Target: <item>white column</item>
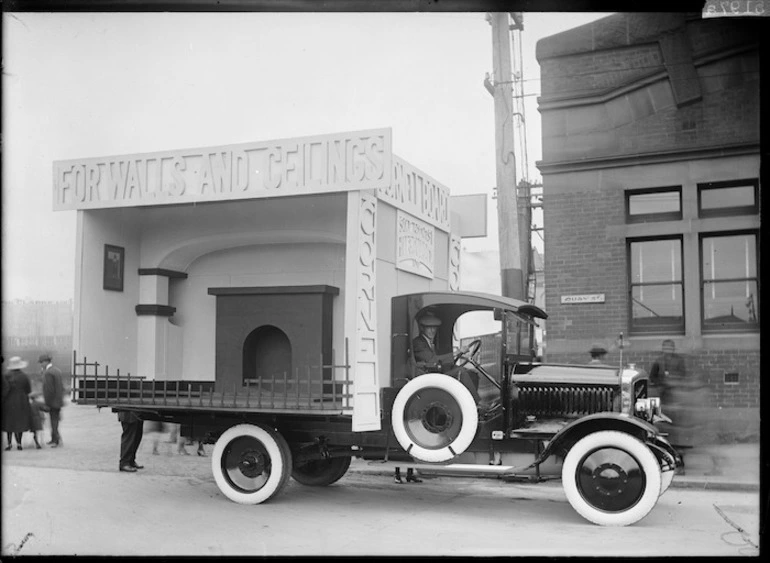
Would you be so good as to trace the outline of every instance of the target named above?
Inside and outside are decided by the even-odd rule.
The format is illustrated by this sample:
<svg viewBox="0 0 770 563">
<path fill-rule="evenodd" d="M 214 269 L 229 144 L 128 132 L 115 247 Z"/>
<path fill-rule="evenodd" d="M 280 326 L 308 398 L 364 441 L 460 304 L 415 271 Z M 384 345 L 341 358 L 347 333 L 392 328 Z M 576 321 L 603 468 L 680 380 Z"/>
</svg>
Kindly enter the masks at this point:
<svg viewBox="0 0 770 563">
<path fill-rule="evenodd" d="M 352 431 L 380 430 L 380 390 L 377 361 L 377 338 L 375 281 L 376 245 L 375 237 L 377 200 L 373 193 L 362 191 L 353 191 L 348 193 L 345 287 L 345 334 L 349 339 L 349 360 L 353 382 L 354 408 L 352 423 Z"/>
<path fill-rule="evenodd" d="M 137 375 L 142 376 L 149 380 L 156 379 L 166 379 L 166 356 L 168 333 L 167 329 L 168 318 L 174 311 L 168 307 L 169 287 L 169 278 L 164 275 L 139 275 L 139 293 L 140 305 L 137 306 L 137 355 Z"/>
</svg>

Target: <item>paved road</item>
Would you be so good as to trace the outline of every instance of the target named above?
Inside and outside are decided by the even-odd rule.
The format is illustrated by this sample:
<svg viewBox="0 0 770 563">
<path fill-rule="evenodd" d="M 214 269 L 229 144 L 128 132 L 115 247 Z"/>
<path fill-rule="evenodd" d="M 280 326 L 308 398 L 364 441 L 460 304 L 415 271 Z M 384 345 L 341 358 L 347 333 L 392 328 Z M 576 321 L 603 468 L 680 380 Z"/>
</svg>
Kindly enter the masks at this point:
<svg viewBox="0 0 770 563">
<path fill-rule="evenodd" d="M 170 444 L 160 443 L 161 455 L 152 456 L 152 435 L 146 436 L 138 459 L 147 467 L 136 475 L 117 472 L 120 427 L 113 412 L 86 407 L 67 406 L 62 428 L 64 448 L 2 452 L 2 554 L 156 555 L 545 555 L 666 556 L 671 555 L 756 556 L 759 543 L 759 495 L 753 491 L 710 491 L 670 488 L 649 516 L 636 525 L 622 529 L 597 527 L 580 518 L 569 506 L 558 482 L 537 485 L 505 483 L 498 480 L 449 477 L 426 478 L 423 484 L 395 485 L 389 476 L 353 470 L 333 487 L 309 488 L 291 481 L 284 494 L 260 506 L 241 506 L 227 500 L 218 490 L 211 475 L 209 457 L 176 456 Z"/>
<path fill-rule="evenodd" d="M 213 480 L 153 473 L 123 474 L 115 472 L 21 466 L 10 463 L 3 466 L 2 554 L 153 555 L 354 555 L 659 556 L 684 555 L 734 556 L 758 554 L 758 495 L 746 492 L 669 490 L 656 507 L 642 522 L 626 528 L 604 528 L 587 523 L 570 508 L 559 486 L 552 484 L 530 485 L 451 477 L 428 478 L 423 484 L 396 485 L 389 479 L 351 472 L 334 486 L 316 489 L 291 482 L 283 494 L 262 505 L 244 506 L 230 502 L 220 494 Z"/>
</svg>

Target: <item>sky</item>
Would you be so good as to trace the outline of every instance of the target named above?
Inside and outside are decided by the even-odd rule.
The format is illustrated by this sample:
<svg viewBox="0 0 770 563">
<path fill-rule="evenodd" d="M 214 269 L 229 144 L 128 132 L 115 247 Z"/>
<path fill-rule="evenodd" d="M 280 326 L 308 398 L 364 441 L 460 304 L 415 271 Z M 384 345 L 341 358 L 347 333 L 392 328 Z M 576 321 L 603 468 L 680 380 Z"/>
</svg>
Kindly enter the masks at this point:
<svg viewBox="0 0 770 563">
<path fill-rule="evenodd" d="M 463 250 L 471 257 L 498 249 L 496 207 L 491 195 L 496 182 L 494 101 L 483 85 L 485 75 L 493 70 L 491 27 L 482 13 L 32 13 L 3 13 L 2 300 L 69 300 L 74 294 L 76 211 L 52 211 L 52 161 L 223 145 L 387 127 L 392 129 L 393 152 L 448 187 L 453 195 L 488 193 L 488 237 L 463 240 Z M 538 39 L 594 21 L 607 13 L 525 13 L 521 40 L 529 180 L 541 179 L 534 163 L 541 158 L 540 117 L 536 107 L 540 86 L 535 50 Z M 462 288 L 480 290 L 481 280 L 467 279 Z"/>
</svg>

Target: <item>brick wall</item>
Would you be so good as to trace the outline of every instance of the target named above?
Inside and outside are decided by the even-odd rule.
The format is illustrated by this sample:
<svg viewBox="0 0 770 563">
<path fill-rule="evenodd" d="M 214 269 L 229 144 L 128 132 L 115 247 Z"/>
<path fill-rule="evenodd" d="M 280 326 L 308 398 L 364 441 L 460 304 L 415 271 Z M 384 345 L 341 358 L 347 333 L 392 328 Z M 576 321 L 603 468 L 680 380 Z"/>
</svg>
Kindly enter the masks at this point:
<svg viewBox="0 0 770 563">
<path fill-rule="evenodd" d="M 756 22 L 735 19 L 717 22 L 683 17 L 673 19 L 656 14 L 619 14 L 542 40 L 538 44 L 543 96 L 539 99 L 543 134 L 543 171 L 546 309 L 548 313 L 545 362 L 588 363 L 588 341 L 612 342 L 620 332 L 628 335 L 628 303 L 624 184 L 607 180 L 599 158 L 662 154 L 686 164 L 692 150 L 759 144 L 759 28 Z M 708 398 L 714 421 L 708 431 L 737 439 L 756 434 L 759 417 L 759 350 L 699 349 L 696 343 L 686 356 L 689 372 L 698 374 L 709 387 Z M 691 53 L 696 74 L 701 98 L 678 108 L 665 62 L 660 40 L 666 33 L 685 34 Z M 651 171 L 650 185 L 639 184 L 645 161 L 640 158 L 638 165 L 631 167 L 638 188 L 684 184 L 700 175 L 685 166 L 665 169 L 672 175 L 664 177 Z M 648 369 L 658 352 L 659 343 L 643 342 L 624 350 L 623 363 L 633 362 Z M 561 305 L 561 295 L 605 293 L 605 303 Z M 725 384 L 725 372 L 738 372 L 739 384 Z M 611 364 L 619 363 L 618 349 L 612 349 L 605 360 Z M 583 166 L 588 159 L 594 169 L 586 173 L 568 171 Z M 699 341 L 690 324 L 687 337 L 694 343 Z M 656 74 L 664 76 L 655 81 L 643 80 Z"/>
<path fill-rule="evenodd" d="M 624 221 L 624 201 L 615 190 L 600 189 L 575 186 L 572 192 L 549 195 L 544 206 L 545 244 L 545 282 L 546 294 L 545 309 L 548 313 L 547 336 L 549 341 L 574 338 L 577 333 L 583 339 L 602 338 L 607 334 L 627 332 L 626 253 L 624 239 L 605 235 L 607 225 Z M 583 294 L 594 292 L 605 293 L 605 303 L 595 304 L 563 305 L 559 302 L 562 295 Z"/>
</svg>

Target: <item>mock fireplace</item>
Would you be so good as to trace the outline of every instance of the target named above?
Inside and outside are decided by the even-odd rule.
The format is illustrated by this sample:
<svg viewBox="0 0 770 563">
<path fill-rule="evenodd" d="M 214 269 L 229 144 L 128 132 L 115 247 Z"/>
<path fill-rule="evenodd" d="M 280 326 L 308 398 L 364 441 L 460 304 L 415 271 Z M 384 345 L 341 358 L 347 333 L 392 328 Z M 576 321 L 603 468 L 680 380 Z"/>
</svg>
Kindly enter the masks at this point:
<svg viewBox="0 0 770 563">
<path fill-rule="evenodd" d="M 216 326 L 215 391 L 239 390 L 248 385 L 277 391 L 292 389 L 293 385 L 310 380 L 320 383 L 322 366 L 332 364 L 332 306 L 334 296 L 339 294 L 339 288 L 323 285 L 314 286 L 209 288 L 208 293 L 216 296 Z M 330 376 L 330 370 L 323 370 L 324 376 Z"/>
</svg>

